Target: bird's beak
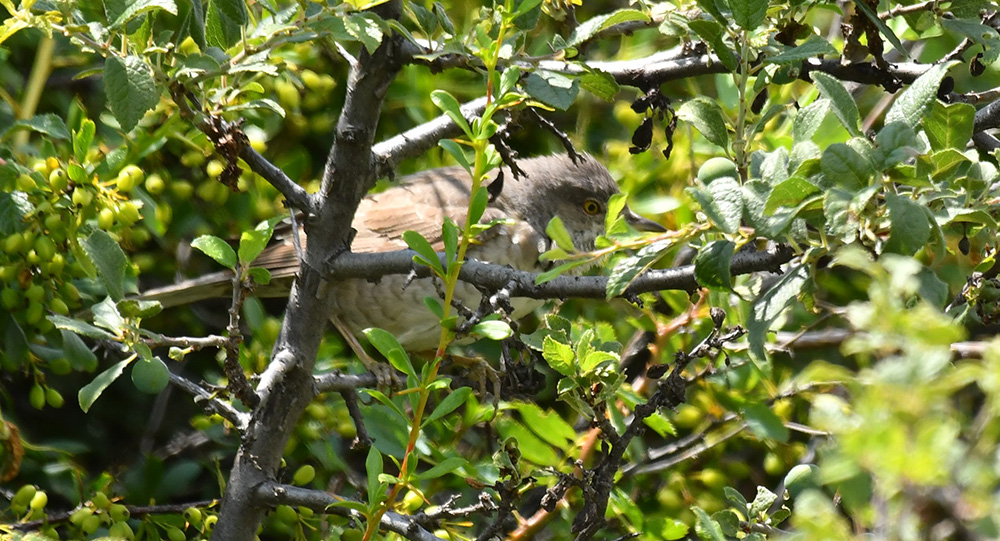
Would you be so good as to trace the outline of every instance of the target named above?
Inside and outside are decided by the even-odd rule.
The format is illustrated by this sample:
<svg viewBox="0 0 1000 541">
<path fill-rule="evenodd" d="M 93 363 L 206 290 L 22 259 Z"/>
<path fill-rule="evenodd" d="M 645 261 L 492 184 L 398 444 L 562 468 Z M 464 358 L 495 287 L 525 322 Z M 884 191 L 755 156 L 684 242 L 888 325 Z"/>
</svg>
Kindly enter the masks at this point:
<svg viewBox="0 0 1000 541">
<path fill-rule="evenodd" d="M 639 231 L 652 232 L 667 232 L 666 228 L 660 224 L 637 214 L 628 207 L 627 206 L 621 211 L 627 223 L 637 230 Z"/>
</svg>

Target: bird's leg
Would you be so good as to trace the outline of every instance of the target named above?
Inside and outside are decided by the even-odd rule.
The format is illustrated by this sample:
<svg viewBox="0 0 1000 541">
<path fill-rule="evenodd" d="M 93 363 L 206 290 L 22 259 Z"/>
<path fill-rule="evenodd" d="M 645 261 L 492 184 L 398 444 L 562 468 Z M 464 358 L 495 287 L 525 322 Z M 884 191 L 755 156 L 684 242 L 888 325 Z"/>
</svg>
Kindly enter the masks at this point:
<svg viewBox="0 0 1000 541">
<path fill-rule="evenodd" d="M 332 317 L 331 322 L 344 338 L 351 350 L 355 353 L 366 369 L 370 371 L 376 378 L 377 385 L 379 389 L 391 389 L 397 381 L 395 372 L 391 366 L 386 363 L 381 362 L 371 357 L 354 335 L 338 317 Z"/>
</svg>

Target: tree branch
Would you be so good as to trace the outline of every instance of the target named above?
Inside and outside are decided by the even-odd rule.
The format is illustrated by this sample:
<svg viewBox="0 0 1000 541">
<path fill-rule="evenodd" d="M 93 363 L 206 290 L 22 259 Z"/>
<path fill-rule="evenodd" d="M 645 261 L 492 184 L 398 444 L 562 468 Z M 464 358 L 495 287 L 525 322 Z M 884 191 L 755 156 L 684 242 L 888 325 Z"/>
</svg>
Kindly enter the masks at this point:
<svg viewBox="0 0 1000 541">
<path fill-rule="evenodd" d="M 538 273 L 514 269 L 510 267 L 472 260 L 467 260 L 460 271 L 459 279 L 488 290 L 508 289 L 511 296 L 541 299 L 564 298 L 605 298 L 608 278 L 604 276 L 561 276 L 542 284 L 535 283 Z M 416 277 L 426 277 L 430 275 L 429 269 L 413 262 L 414 251 L 403 250 L 383 253 L 344 253 L 330 263 L 326 270 L 326 278 L 333 280 L 352 278 L 372 278 L 392 274 L 407 274 L 414 273 Z M 622 295 L 627 298 L 640 293 L 663 290 L 682 290 L 693 291 L 700 287 L 694 277 L 694 264 L 680 267 L 649 271 L 639 276 Z M 795 253 L 789 246 L 779 245 L 761 252 L 739 252 L 732 257 L 731 272 L 735 275 L 764 271 L 778 271 L 781 265 L 791 260 Z"/>
<path fill-rule="evenodd" d="M 319 513 L 332 514 L 363 520 L 365 519 L 360 513 L 338 504 L 345 503 L 348 499 L 332 495 L 328 492 L 269 482 L 261 485 L 256 489 L 255 494 L 257 500 L 271 507 L 281 504 L 306 507 Z M 415 518 L 393 512 L 387 512 L 382 516 L 380 524 L 382 528 L 414 541 L 446 541 L 435 536 L 420 525 Z"/>
</svg>

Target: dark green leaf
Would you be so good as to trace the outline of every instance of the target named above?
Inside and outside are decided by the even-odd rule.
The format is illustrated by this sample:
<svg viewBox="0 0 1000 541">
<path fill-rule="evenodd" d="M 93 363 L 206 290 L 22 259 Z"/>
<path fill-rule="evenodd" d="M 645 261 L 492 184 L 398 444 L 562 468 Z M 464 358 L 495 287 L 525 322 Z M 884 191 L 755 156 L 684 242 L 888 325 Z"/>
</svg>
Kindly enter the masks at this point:
<svg viewBox="0 0 1000 541">
<path fill-rule="evenodd" d="M 726 486 L 723 491 L 727 499 L 733 507 L 738 508 L 742 514 L 749 509 L 749 504 L 740 492 L 732 487 Z"/>
<path fill-rule="evenodd" d="M 710 289 L 727 291 L 732 289 L 731 280 L 730 261 L 737 245 L 731 241 L 727 240 L 711 241 L 700 249 L 694 260 L 695 269 L 694 271 L 697 282 L 702 286 Z"/>
<path fill-rule="evenodd" d="M 366 13 L 354 13 L 344 18 L 344 25 L 347 32 L 364 45 L 369 54 L 374 53 L 382 41 L 384 34 L 382 27 L 372 14 Z"/>
<path fill-rule="evenodd" d="M 707 541 L 727 541 L 726 537 L 721 528 L 721 526 L 699 507 L 693 507 L 696 519 L 695 530 L 701 539 Z"/>
<path fill-rule="evenodd" d="M 964 151 L 972 136 L 975 116 L 975 108 L 971 105 L 963 103 L 943 104 L 935 99 L 931 105 L 927 115 L 923 117 L 922 123 L 931 146 L 935 150 L 942 150 L 948 148 L 952 148 Z"/>
<path fill-rule="evenodd" d="M 740 530 L 739 524 L 741 519 L 730 509 L 725 509 L 713 514 L 712 518 L 720 527 L 725 535 L 731 537 L 735 537 Z"/>
<path fill-rule="evenodd" d="M 741 411 L 748 428 L 761 439 L 782 443 L 787 442 L 790 433 L 781 420 L 767 405 L 758 403 L 752 403 L 744 406 Z"/>
<path fill-rule="evenodd" d="M 896 99 L 886 115 L 885 123 L 903 122 L 915 130 L 919 128 L 921 121 L 928 111 L 932 103 L 935 99 L 942 80 L 953 63 L 948 62 L 941 64 L 937 64 L 931 67 L 908 88 L 901 93 Z"/>
<path fill-rule="evenodd" d="M 153 76 L 152 70 L 142 57 L 130 56 L 123 59 L 116 56 L 109 56 L 105 62 L 104 79 L 104 89 L 108 99 L 108 104 L 123 131 L 128 132 L 141 120 L 145 113 L 157 105 L 160 93 Z"/>
<path fill-rule="evenodd" d="M 384 330 L 377 328 L 369 328 L 361 331 L 369 341 L 390 363 L 396 369 L 414 378 L 418 377 L 415 370 L 408 355 L 396 339 L 394 335 Z"/>
<path fill-rule="evenodd" d="M 208 0 L 206 5 L 205 36 L 207 45 L 225 50 L 239 42 L 242 37 L 243 27 L 246 23 L 246 12 L 243 0 Z"/>
<path fill-rule="evenodd" d="M 29 119 L 18 121 L 11 126 L 9 130 L 16 130 L 20 128 L 24 128 L 41 133 L 50 137 L 62 140 L 68 140 L 72 137 L 63 119 L 57 115 L 50 113 L 45 114 L 36 115 Z"/>
<path fill-rule="evenodd" d="M 768 215 L 773 215 L 778 208 L 785 207 L 793 207 L 799 204 L 811 195 L 819 191 L 819 188 L 810 182 L 799 177 L 791 177 L 775 186 L 768 198 L 763 212 Z"/>
<path fill-rule="evenodd" d="M 878 28 L 879 32 L 887 38 L 897 51 L 905 58 L 909 58 L 908 52 L 895 34 L 882 20 L 874 10 L 863 1 L 858 1 L 854 5 L 860 11 Z"/>
<path fill-rule="evenodd" d="M 810 75 L 821 93 L 829 99 L 835 114 L 851 135 L 856 137 L 861 135 L 860 127 L 860 116 L 856 102 L 841 81 L 823 72 L 813 71 Z"/>
<path fill-rule="evenodd" d="M 724 42 L 725 29 L 718 22 L 701 19 L 688 21 L 688 27 L 693 31 L 707 43 L 719 58 L 722 63 L 728 70 L 733 71 L 737 70 L 738 66 L 738 61 L 732 49 Z"/>
<path fill-rule="evenodd" d="M 741 187 L 735 178 L 722 177 L 714 180 L 707 188 L 689 188 L 689 193 L 701 204 L 702 210 L 719 229 L 726 233 L 734 233 L 740 225 L 744 207 Z"/>
<path fill-rule="evenodd" d="M 88 118 L 84 118 L 81 122 L 80 129 L 74 133 L 73 142 L 74 156 L 79 163 L 84 163 L 95 134 L 95 123 Z"/>
<path fill-rule="evenodd" d="M 79 336 L 74 332 L 66 330 L 60 330 L 61 335 L 64 355 L 69 361 L 74 370 L 78 371 L 93 372 L 98 367 L 98 360 L 96 355 L 90 350 Z M 99 329 L 94 328 L 95 330 L 100 331 Z"/>
<path fill-rule="evenodd" d="M 608 102 L 613 100 L 620 90 L 620 86 L 614 78 L 614 77 L 607 73 L 599 70 L 591 70 L 580 77 L 580 84 L 583 89 Z"/>
<path fill-rule="evenodd" d="M 621 295 L 633 281 L 639 275 L 658 261 L 666 254 L 666 250 L 673 244 L 669 241 L 658 241 L 642 248 L 634 255 L 623 258 L 617 262 L 608 279 L 606 290 L 606 298 L 612 298 Z"/>
<path fill-rule="evenodd" d="M 579 79 L 568 77 L 560 73 L 544 70 L 537 70 L 526 77 L 524 83 L 524 89 L 530 96 L 546 104 L 561 110 L 566 110 L 571 106 L 579 91 L 580 83 Z"/>
<path fill-rule="evenodd" d="M 787 269 L 783 277 L 773 286 L 755 300 L 752 310 L 747 322 L 749 349 L 751 359 L 761 372 L 767 374 L 769 370 L 764 346 L 769 328 L 778 318 L 795 300 L 803 290 L 810 279 L 808 265 L 798 264 Z"/>
<path fill-rule="evenodd" d="M 26 193 L 18 191 L 12 192 L 0 192 L 0 235 L 6 236 L 15 232 L 19 232 L 25 228 L 24 218 L 35 210 L 34 206 L 30 202 Z M 15 178 L 18 172 L 12 167 L 4 170 L 12 171 Z"/>
<path fill-rule="evenodd" d="M 698 97 L 684 103 L 677 111 L 678 117 L 692 124 L 709 141 L 725 149 L 729 145 L 728 131 L 725 119 L 725 114 L 720 105 L 715 101 L 705 97 Z"/>
<path fill-rule="evenodd" d="M 827 55 L 832 56 L 837 54 L 836 50 L 831 44 L 821 37 L 815 34 L 810 34 L 809 38 L 804 42 L 798 46 L 787 48 L 781 52 L 771 57 L 766 58 L 765 61 L 769 63 L 782 64 L 798 64 L 805 60 L 812 58 L 817 58 L 823 55 Z"/>
<path fill-rule="evenodd" d="M 889 213 L 889 218 L 892 226 L 890 236 L 884 247 L 884 252 L 890 252 L 905 255 L 913 255 L 927 244 L 931 231 L 931 226 L 926 212 L 923 206 L 904 196 L 897 195 L 890 192 L 886 194 L 886 203 Z"/>
<path fill-rule="evenodd" d="M 418 254 L 413 258 L 417 262 L 426 265 L 434 269 L 440 274 L 444 274 L 444 270 L 437 253 L 427 240 L 422 235 L 415 231 L 407 231 L 403 233 L 403 240 L 411 250 L 414 250 Z"/>
<path fill-rule="evenodd" d="M 127 359 L 121 361 L 110 367 L 97 376 L 88 384 L 80 389 L 78 393 L 78 401 L 82 410 L 86 413 L 107 387 L 117 379 L 122 373 L 131 359 Z"/>
<path fill-rule="evenodd" d="M 620 9 L 610 13 L 595 16 L 578 25 L 568 39 L 568 45 L 574 47 L 590 39 L 600 32 L 615 25 L 627 22 L 638 21 L 649 22 L 649 17 L 642 12 L 634 9 Z"/>
<path fill-rule="evenodd" d="M 825 178 L 824 186 L 836 186 L 851 190 L 856 190 L 868 186 L 875 172 L 873 166 L 866 157 L 847 144 L 841 143 L 834 143 L 824 151 L 821 160 L 821 169 Z"/>
<path fill-rule="evenodd" d="M 426 424 L 442 418 L 455 410 L 460 406 L 466 403 L 472 394 L 472 389 L 468 387 L 462 387 L 447 394 L 443 400 L 435 407 L 432 413 L 428 416 L 424 422 L 425 427 Z"/>
<path fill-rule="evenodd" d="M 155 10 L 163 10 L 173 15 L 177 15 L 177 7 L 173 0 L 135 0 L 127 5 L 124 10 L 111 25 L 111 29 L 116 29 L 124 25 L 138 16 L 144 13 Z"/>
<path fill-rule="evenodd" d="M 236 270 L 237 262 L 237 255 L 230 245 L 221 238 L 209 235 L 203 235 L 194 239 L 191 243 L 191 247 L 197 249 L 210 257 L 220 264 L 230 269 Z"/>
<path fill-rule="evenodd" d="M 796 113 L 793 125 L 793 140 L 797 143 L 811 139 L 821 125 L 831 108 L 829 99 L 825 98 L 817 100 L 803 108 L 799 109 Z"/>
<path fill-rule="evenodd" d="M 732 13 L 734 21 L 742 28 L 748 31 L 752 31 L 758 28 L 763 22 L 766 16 L 768 5 L 768 0 L 727 0 Z"/>
<path fill-rule="evenodd" d="M 116 241 L 107 233 L 102 230 L 96 230 L 90 235 L 81 241 L 81 245 L 91 262 L 97 270 L 98 274 L 110 297 L 115 300 L 121 300 L 124 296 L 124 285 L 125 273 L 129 266 L 127 257 Z"/>
<path fill-rule="evenodd" d="M 421 480 L 426 480 L 439 478 L 446 474 L 456 470 L 468 464 L 467 460 L 461 457 L 450 457 L 443 460 L 429 469 L 414 476 L 414 479 Z"/>
</svg>

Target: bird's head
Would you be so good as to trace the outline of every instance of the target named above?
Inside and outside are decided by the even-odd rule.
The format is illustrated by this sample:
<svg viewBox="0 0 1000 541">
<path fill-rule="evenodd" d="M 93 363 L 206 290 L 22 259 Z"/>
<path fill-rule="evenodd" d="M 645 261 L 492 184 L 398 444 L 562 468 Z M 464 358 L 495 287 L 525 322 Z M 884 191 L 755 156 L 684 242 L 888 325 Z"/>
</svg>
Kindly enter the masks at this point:
<svg viewBox="0 0 1000 541">
<path fill-rule="evenodd" d="M 559 216 L 573 240 L 574 245 L 578 250 L 588 251 L 594 248 L 596 238 L 604 232 L 604 221 L 610 197 L 620 192 L 618 186 L 605 167 L 590 155 L 580 155 L 575 163 L 566 153 L 520 160 L 518 164 L 526 174 L 515 180 L 509 170 L 504 169 L 505 181 L 496 204 L 512 214 L 530 223 L 534 229 L 543 235 L 550 220 L 555 216 Z M 641 231 L 665 231 L 662 225 L 637 215 L 627 207 L 621 212 L 632 226 Z"/>
</svg>

